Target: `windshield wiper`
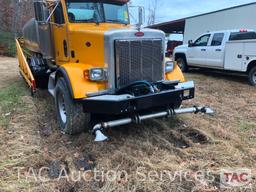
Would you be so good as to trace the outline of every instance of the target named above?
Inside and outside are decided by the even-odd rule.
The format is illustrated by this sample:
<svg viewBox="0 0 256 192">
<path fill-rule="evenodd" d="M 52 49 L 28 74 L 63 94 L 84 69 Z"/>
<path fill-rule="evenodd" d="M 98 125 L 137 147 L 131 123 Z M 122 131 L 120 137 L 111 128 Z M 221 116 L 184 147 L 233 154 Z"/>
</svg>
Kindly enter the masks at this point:
<svg viewBox="0 0 256 192">
<path fill-rule="evenodd" d="M 127 24 L 128 23 L 121 21 L 123 20 L 116 20 L 110 19 L 106 19 L 106 22 L 117 23 L 115 22 L 123 24 Z"/>
</svg>

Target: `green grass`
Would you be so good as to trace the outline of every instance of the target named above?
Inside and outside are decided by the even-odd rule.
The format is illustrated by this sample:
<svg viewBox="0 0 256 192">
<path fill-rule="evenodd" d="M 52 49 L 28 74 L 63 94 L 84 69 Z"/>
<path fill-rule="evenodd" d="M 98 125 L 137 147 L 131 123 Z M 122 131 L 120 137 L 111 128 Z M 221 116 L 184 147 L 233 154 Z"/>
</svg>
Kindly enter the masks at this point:
<svg viewBox="0 0 256 192">
<path fill-rule="evenodd" d="M 243 121 L 239 123 L 239 125 L 240 129 L 244 131 L 248 131 L 252 130 L 256 128 L 256 123 L 252 122 L 247 122 Z"/>
<path fill-rule="evenodd" d="M 241 132 L 240 136 L 243 141 L 254 141 L 252 142 L 256 141 L 256 139 L 255 135 L 252 135 L 252 133 L 256 128 L 256 124 L 255 122 L 251 122 L 241 121 L 239 123 L 239 129 L 240 129 L 242 133 Z"/>
<path fill-rule="evenodd" d="M 0 89 L 0 125 L 7 125 L 13 112 L 14 112 L 18 109 L 24 109 L 25 106 L 23 101 L 22 100 L 22 96 L 24 96 L 26 95 L 26 91 L 24 86 L 20 81 L 19 83 L 15 83 L 7 87 Z"/>
<path fill-rule="evenodd" d="M 16 54 L 16 47 L 15 42 L 14 35 L 13 33 L 0 31 L 0 47 L 4 47 L 5 49 L 4 53 L 6 56 L 10 56 L 14 57 Z"/>
</svg>

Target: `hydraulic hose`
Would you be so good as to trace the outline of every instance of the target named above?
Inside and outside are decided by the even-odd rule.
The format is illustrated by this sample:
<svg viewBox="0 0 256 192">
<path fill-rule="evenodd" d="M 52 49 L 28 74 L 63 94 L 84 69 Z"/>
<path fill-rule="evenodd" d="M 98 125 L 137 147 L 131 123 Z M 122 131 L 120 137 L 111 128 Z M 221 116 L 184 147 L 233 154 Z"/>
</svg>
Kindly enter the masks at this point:
<svg viewBox="0 0 256 192">
<path fill-rule="evenodd" d="M 56 64 L 55 66 L 50 60 L 46 59 L 45 60 L 47 65 L 50 69 L 55 70 L 58 68 Z"/>
<path fill-rule="evenodd" d="M 148 87 L 150 92 L 153 93 L 155 93 L 154 85 L 151 83 L 147 81 L 136 81 L 126 86 L 121 88 L 121 89 L 118 90 L 118 94 L 120 94 L 128 90 L 134 86 L 143 84 L 147 86 Z"/>
</svg>

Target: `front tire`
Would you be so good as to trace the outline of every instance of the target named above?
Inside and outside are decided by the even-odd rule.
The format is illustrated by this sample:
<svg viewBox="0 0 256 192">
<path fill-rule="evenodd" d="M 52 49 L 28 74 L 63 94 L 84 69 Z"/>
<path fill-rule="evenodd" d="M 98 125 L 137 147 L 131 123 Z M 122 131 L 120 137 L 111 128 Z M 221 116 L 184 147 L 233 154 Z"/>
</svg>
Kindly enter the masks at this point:
<svg viewBox="0 0 256 192">
<path fill-rule="evenodd" d="M 248 77 L 249 81 L 252 86 L 256 86 L 256 66 L 255 66 L 251 68 L 249 72 Z"/>
<path fill-rule="evenodd" d="M 187 63 L 185 58 L 181 57 L 180 58 L 176 58 L 178 59 L 176 60 L 177 64 L 180 68 L 182 72 L 187 72 L 188 70 L 188 68 Z"/>
<path fill-rule="evenodd" d="M 81 133 L 82 132 L 87 128 L 89 127 L 90 119 L 90 115 L 83 112 L 83 106 L 76 103 L 75 103 L 70 93 L 66 82 L 63 78 L 59 78 L 57 82 L 55 94 L 55 102 L 57 113 L 57 117 L 58 123 L 60 128 L 64 133 L 72 135 Z"/>
</svg>

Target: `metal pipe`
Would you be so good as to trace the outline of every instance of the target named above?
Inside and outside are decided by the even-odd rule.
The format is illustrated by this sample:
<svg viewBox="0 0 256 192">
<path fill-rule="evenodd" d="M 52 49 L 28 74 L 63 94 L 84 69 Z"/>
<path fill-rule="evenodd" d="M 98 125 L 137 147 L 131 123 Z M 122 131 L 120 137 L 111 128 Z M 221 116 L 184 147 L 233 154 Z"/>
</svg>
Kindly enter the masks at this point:
<svg viewBox="0 0 256 192">
<path fill-rule="evenodd" d="M 101 125 L 105 128 L 115 127 L 119 126 L 129 124 L 133 122 L 132 118 L 123 118 L 125 119 L 116 120 L 104 123 Z"/>
<path fill-rule="evenodd" d="M 203 113 L 208 114 L 210 115 L 214 113 L 214 112 L 211 108 L 207 107 L 197 107 L 195 106 L 190 108 L 186 108 L 176 109 L 174 110 L 175 114 L 179 114 L 192 113 Z"/>
<path fill-rule="evenodd" d="M 139 118 L 141 121 L 154 118 L 158 118 L 168 116 L 168 112 L 158 112 L 160 113 L 151 114 L 147 115 L 139 116 Z"/>
<path fill-rule="evenodd" d="M 174 112 L 175 110 L 175 114 L 181 114 L 190 113 L 194 113 L 198 111 L 196 110 L 201 111 L 202 109 L 202 107 L 197 107 L 199 108 L 193 107 L 191 108 L 187 108 L 175 109 Z"/>
<path fill-rule="evenodd" d="M 142 121 L 149 119 L 164 117 L 172 116 L 176 114 L 195 113 L 203 113 L 212 114 L 213 112 L 210 108 L 204 107 L 196 107 L 196 106 L 189 108 L 178 109 L 172 110 L 174 109 L 170 109 L 166 111 L 150 114 L 145 115 L 141 115 L 141 116 L 137 114 L 134 119 L 129 117 L 127 118 L 111 121 L 98 124 L 95 125 L 92 132 L 96 134 L 96 138 L 95 141 L 104 141 L 108 139 L 101 131 L 108 128 L 115 127 L 132 123 L 132 122 L 139 123 Z"/>
</svg>

